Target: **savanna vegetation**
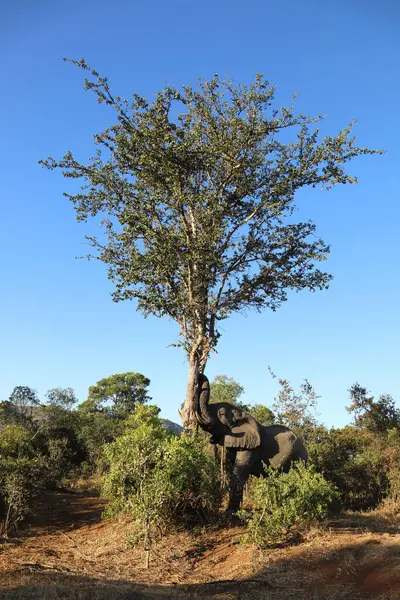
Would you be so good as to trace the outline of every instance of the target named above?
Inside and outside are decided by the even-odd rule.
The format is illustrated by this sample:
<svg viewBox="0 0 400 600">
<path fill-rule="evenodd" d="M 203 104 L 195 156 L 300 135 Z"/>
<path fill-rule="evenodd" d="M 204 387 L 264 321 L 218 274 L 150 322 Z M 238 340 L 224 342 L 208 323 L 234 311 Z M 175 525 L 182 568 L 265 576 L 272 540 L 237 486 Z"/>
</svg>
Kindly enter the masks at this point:
<svg viewBox="0 0 400 600">
<path fill-rule="evenodd" d="M 161 419 L 148 393 L 149 379 L 138 373 L 124 373 L 105 378 L 89 388 L 88 398 L 79 404 L 71 388 L 49 390 L 44 401 L 40 401 L 35 391 L 26 386 L 17 386 L 0 408 L 0 513 L 2 535 L 12 532 L 35 508 L 35 498 L 41 489 L 75 489 L 93 486 L 108 501 L 106 515 L 127 514 L 133 522 L 129 535 L 149 551 L 154 538 L 178 528 L 216 522 L 221 519 L 227 483 L 218 457 L 203 431 L 189 435 Z M 353 418 L 352 424 L 340 429 L 326 427 L 318 421 L 316 392 L 306 380 L 297 393 L 287 380 L 280 380 L 280 390 L 270 407 L 262 404 L 246 405 L 240 402 L 244 387 L 231 378 L 217 375 L 211 386 L 214 401 L 234 402 L 266 424 L 277 421 L 290 427 L 305 440 L 309 454 L 309 466 L 298 465 L 284 476 L 272 471 L 266 479 L 252 478 L 248 486 L 241 516 L 247 524 L 249 538 L 261 546 L 300 532 L 328 515 L 341 510 L 371 510 L 385 502 L 397 507 L 400 495 L 400 413 L 387 393 L 375 399 L 358 382 L 350 388 L 348 410 Z"/>
</svg>

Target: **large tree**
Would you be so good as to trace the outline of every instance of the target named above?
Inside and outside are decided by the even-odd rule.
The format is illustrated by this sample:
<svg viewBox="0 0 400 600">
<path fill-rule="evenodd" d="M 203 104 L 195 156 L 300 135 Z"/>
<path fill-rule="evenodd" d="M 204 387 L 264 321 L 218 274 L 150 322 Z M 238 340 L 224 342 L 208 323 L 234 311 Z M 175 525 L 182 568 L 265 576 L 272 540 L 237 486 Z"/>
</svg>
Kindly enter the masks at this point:
<svg viewBox="0 0 400 600">
<path fill-rule="evenodd" d="M 345 163 L 360 154 L 373 154 L 373 150 L 357 147 L 352 136 L 352 123 L 334 137 L 326 136 L 320 142 L 318 130 L 312 125 L 321 119 L 296 113 L 294 105 L 273 109 L 274 87 L 259 74 L 252 85 L 237 85 L 216 75 L 195 87 L 185 86 L 179 89 L 167 86 L 151 102 L 136 94 L 128 101 L 112 94 L 108 81 L 83 60 L 72 62 L 86 70 L 85 89 L 94 92 L 98 100 L 115 110 L 116 122 L 96 136 L 97 155 L 83 164 L 69 151 L 60 161 L 50 158 L 40 162 L 49 169 L 60 168 L 65 177 L 80 179 L 85 183 L 79 193 L 67 194 L 75 207 L 78 222 L 100 215 L 106 236 L 99 238 L 88 236 L 96 258 L 108 265 L 108 277 L 115 283 L 114 300 L 134 299 L 144 315 L 169 316 L 180 326 L 179 344 L 185 348 L 189 364 L 189 375 L 183 418 L 186 427 L 193 423 L 198 373 L 204 369 L 211 350 L 216 347 L 219 336 L 218 323 L 234 312 L 249 309 L 278 308 L 287 298 L 287 290 L 313 290 L 327 288 L 330 276 L 315 265 L 327 257 L 330 247 L 315 235 L 315 225 L 310 221 L 296 222 L 294 198 L 297 190 L 306 187 L 323 187 L 356 182 L 344 169 Z M 294 141 L 287 141 L 289 129 L 293 131 Z"/>
<path fill-rule="evenodd" d="M 149 379 L 140 373 L 127 372 L 120 374 L 114 374 L 99 381 L 94 385 L 89 387 L 88 399 L 81 406 L 81 410 L 84 408 L 89 411 L 93 411 L 112 410 L 115 414 L 126 415 L 134 411 L 137 406 L 152 399 L 148 394 Z"/>
</svg>

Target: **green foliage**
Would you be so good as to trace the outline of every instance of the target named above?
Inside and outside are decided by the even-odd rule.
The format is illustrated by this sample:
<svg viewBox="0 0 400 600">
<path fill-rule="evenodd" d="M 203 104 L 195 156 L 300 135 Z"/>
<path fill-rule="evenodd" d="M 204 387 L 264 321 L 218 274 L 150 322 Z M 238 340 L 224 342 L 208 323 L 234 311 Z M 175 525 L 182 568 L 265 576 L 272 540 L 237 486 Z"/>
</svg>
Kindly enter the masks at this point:
<svg viewBox="0 0 400 600">
<path fill-rule="evenodd" d="M 150 380 L 141 374 L 132 372 L 128 372 L 121 374 L 115 374 L 97 382 L 97 384 L 89 388 L 89 392 L 88 399 L 85 404 L 90 411 L 95 411 L 108 410 L 103 406 L 107 403 L 111 403 L 111 408 L 108 409 L 121 414 L 126 414 L 132 412 L 138 404 L 143 404 L 151 399 L 146 390 L 150 384 Z"/>
<path fill-rule="evenodd" d="M 59 484 L 64 477 L 70 472 L 74 464 L 74 453 L 69 440 L 68 437 L 60 437 L 56 438 L 49 438 L 47 446 L 47 464 L 50 476 L 49 479 L 52 484 Z"/>
<path fill-rule="evenodd" d="M 161 459 L 154 473 L 154 492 L 158 500 L 157 519 L 162 523 L 180 523 L 209 516 L 218 510 L 220 500 L 219 467 L 203 443 L 193 435 L 180 435 L 168 438 L 164 443 Z"/>
<path fill-rule="evenodd" d="M 308 380 L 304 380 L 300 387 L 300 391 L 296 392 L 289 382 L 285 379 L 279 379 L 279 383 L 281 388 L 273 404 L 273 409 L 277 422 L 288 427 L 300 435 L 304 435 L 309 430 L 317 427 L 317 419 L 315 415 L 318 397 L 312 385 Z M 270 370 L 272 376 L 276 379 L 276 375 Z"/>
<path fill-rule="evenodd" d="M 30 457 L 34 454 L 32 444 L 32 432 L 26 428 L 20 425 L 5 425 L 0 431 L 0 457 L 8 457 L 13 458 Z"/>
<path fill-rule="evenodd" d="M 252 478 L 249 491 L 252 502 L 252 508 L 249 514 L 244 513 L 248 528 L 248 539 L 261 547 L 280 540 L 295 526 L 298 531 L 303 530 L 319 520 L 327 516 L 329 509 L 336 499 L 338 494 L 334 486 L 325 480 L 323 476 L 299 462 L 291 468 L 288 473 L 282 473 L 270 468 L 267 478 Z"/>
<path fill-rule="evenodd" d="M 385 455 L 385 459 L 387 470 L 387 474 L 389 486 L 388 498 L 398 507 L 400 506 L 400 433 L 398 428 L 387 431 L 387 445 Z"/>
<path fill-rule="evenodd" d="M 59 388 L 53 388 L 47 391 L 46 395 L 47 399 L 47 404 L 54 406 L 59 406 L 66 409 L 70 409 L 78 401 L 72 388 Z"/>
<path fill-rule="evenodd" d="M 36 391 L 31 388 L 27 386 L 16 386 L 10 395 L 9 399 L 12 404 L 21 409 L 30 406 L 39 405 L 39 400 Z"/>
<path fill-rule="evenodd" d="M 266 406 L 258 403 L 253 405 L 249 405 L 246 412 L 249 412 L 261 425 L 266 426 L 271 425 L 276 422 L 276 418 L 272 410 Z"/>
<path fill-rule="evenodd" d="M 0 459 L 0 533 L 6 534 L 12 529 L 16 528 L 20 522 L 30 511 L 40 487 L 43 486 L 47 472 L 47 467 L 44 460 L 38 457 L 30 459 L 28 458 L 8 458 L 1 456 Z"/>
<path fill-rule="evenodd" d="M 355 382 L 349 390 L 350 394 L 351 404 L 347 407 L 347 411 L 354 414 L 354 422 L 357 427 L 363 428 L 378 433 L 386 432 L 391 429 L 400 427 L 400 410 L 395 408 L 395 403 L 392 397 L 387 394 L 381 395 L 376 402 L 373 396 L 368 396 L 369 393 L 366 388 Z"/>
<path fill-rule="evenodd" d="M 82 410 L 78 410 L 79 420 L 79 428 L 77 433 L 80 443 L 84 449 L 84 459 L 87 464 L 87 471 L 91 473 L 97 472 L 101 474 L 105 470 L 106 466 L 104 459 L 104 446 L 113 441 L 123 432 L 126 424 L 125 421 L 109 413 L 93 413 Z"/>
<path fill-rule="evenodd" d="M 219 375 L 214 378 L 210 385 L 210 403 L 227 402 L 233 404 L 239 404 L 239 397 L 243 394 L 244 390 L 243 386 L 242 386 L 232 378 L 230 378 L 225 375 Z"/>
<path fill-rule="evenodd" d="M 150 407 L 140 406 L 134 413 L 124 434 L 105 447 L 106 458 L 109 465 L 109 471 L 105 474 L 103 492 L 109 501 L 108 513 L 128 512 L 133 515 L 138 526 L 148 543 L 155 527 L 171 526 L 202 518 L 217 510 L 220 501 L 219 470 L 214 458 L 207 451 L 206 444 L 195 436 L 175 436 L 166 431 L 156 413 L 150 411 Z"/>
<path fill-rule="evenodd" d="M 382 440 L 371 432 L 348 426 L 342 429 L 333 429 L 329 431 L 322 427 L 316 428 L 313 433 L 315 437 L 310 437 L 307 444 L 310 463 L 329 481 L 336 485 L 340 492 L 341 503 L 343 507 L 358 510 L 376 507 L 388 492 L 388 486 L 387 469 L 385 465 L 385 448 Z"/>
<path fill-rule="evenodd" d="M 144 502 L 144 491 L 157 462 L 160 458 L 162 442 L 168 435 L 154 411 L 151 407 L 140 406 L 131 416 L 125 432 L 113 442 L 105 446 L 104 451 L 106 462 L 109 468 L 104 477 L 103 495 L 110 500 L 108 511 L 112 513 L 125 512 L 135 512 L 139 501 Z"/>
</svg>

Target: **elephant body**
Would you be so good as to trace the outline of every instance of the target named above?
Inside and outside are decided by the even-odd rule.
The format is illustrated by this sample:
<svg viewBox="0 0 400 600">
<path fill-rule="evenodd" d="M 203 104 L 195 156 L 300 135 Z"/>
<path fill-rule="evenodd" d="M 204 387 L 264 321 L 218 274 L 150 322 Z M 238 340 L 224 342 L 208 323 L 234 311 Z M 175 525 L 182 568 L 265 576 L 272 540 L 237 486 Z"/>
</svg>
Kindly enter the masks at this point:
<svg viewBox="0 0 400 600">
<path fill-rule="evenodd" d="M 230 498 L 228 510 L 233 513 L 239 509 L 245 483 L 250 475 L 265 476 L 264 464 L 280 470 L 284 472 L 288 471 L 292 463 L 298 460 L 307 461 L 307 451 L 301 439 L 287 427 L 280 425 L 263 426 L 254 419 L 250 414 L 242 412 L 240 408 L 228 403 L 209 404 L 210 387 L 206 375 L 200 375 L 198 404 L 196 416 L 200 426 L 211 434 L 210 442 L 226 447 L 229 467 L 230 483 Z"/>
</svg>

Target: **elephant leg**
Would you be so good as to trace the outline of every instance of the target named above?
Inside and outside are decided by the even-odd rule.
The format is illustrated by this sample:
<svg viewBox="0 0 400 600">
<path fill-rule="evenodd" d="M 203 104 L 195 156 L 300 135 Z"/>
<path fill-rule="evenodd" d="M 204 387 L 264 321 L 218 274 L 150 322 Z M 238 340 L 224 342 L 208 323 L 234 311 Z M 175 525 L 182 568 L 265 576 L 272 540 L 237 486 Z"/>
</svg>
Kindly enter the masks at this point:
<svg viewBox="0 0 400 600">
<path fill-rule="evenodd" d="M 237 512 L 239 509 L 242 501 L 244 485 L 246 483 L 256 459 L 255 452 L 251 451 L 242 450 L 236 452 L 236 456 L 232 468 L 230 480 L 230 495 L 228 508 L 228 512 Z"/>
</svg>

